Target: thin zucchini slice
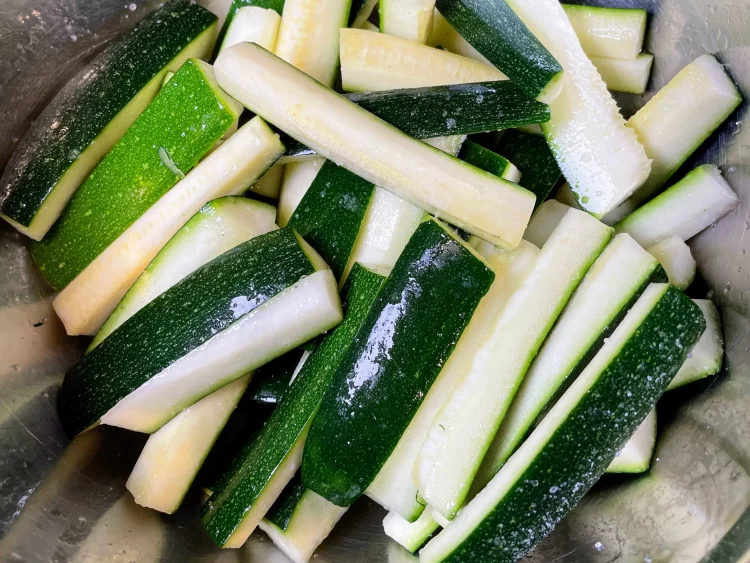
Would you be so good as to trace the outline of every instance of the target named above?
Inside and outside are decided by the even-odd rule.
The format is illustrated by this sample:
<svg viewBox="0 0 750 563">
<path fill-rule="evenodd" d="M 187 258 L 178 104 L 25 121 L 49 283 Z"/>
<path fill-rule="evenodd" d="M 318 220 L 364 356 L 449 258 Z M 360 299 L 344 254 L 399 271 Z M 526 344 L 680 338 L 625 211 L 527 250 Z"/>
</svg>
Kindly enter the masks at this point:
<svg viewBox="0 0 750 563">
<path fill-rule="evenodd" d="M 534 214 L 524 234 L 524 239 L 530 242 L 540 248 L 544 245 L 568 211 L 570 207 L 555 200 L 548 200 L 539 207 Z"/>
<path fill-rule="evenodd" d="M 533 427 L 582 371 L 645 289 L 649 283 L 664 276 L 658 261 L 627 235 L 618 235 L 599 256 L 589 270 L 539 351 L 524 378 L 483 461 L 473 488 L 478 491 L 497 473 Z"/>
<path fill-rule="evenodd" d="M 650 171 L 649 159 L 632 129 L 627 128 L 616 104 L 596 69 L 584 52 L 562 6 L 555 0 L 505 0 L 520 18 L 560 63 L 565 71 L 562 92 L 550 105 L 551 120 L 542 125 L 542 129 L 561 170 L 582 208 L 597 217 L 602 217 L 628 198 L 646 179 Z"/>
<path fill-rule="evenodd" d="M 78 190 L 58 220 L 43 241 L 34 243 L 30 250 L 45 279 L 57 290 L 65 287 L 161 197 L 183 178 L 214 145 L 236 121 L 242 109 L 240 105 L 223 93 L 216 83 L 211 65 L 190 58 L 177 72 Z"/>
<path fill-rule="evenodd" d="M 494 275 L 484 261 L 442 224 L 434 219 L 420 225 L 405 248 L 337 371 L 310 430 L 304 453 L 302 477 L 306 486 L 338 506 L 349 506 L 368 488 L 396 447 L 433 383 L 441 366 L 450 355 L 481 298 L 490 288 Z"/>
<path fill-rule="evenodd" d="M 417 483 L 414 477 L 414 469 L 420 449 L 428 435 L 433 420 L 448 399 L 452 390 L 465 372 L 465 364 L 471 360 L 484 335 L 526 275 L 540 250 L 524 240 L 516 250 L 508 252 L 497 249 L 477 238 L 469 242 L 488 263 L 494 272 L 496 277 L 487 294 L 483 297 L 449 359 L 442 368 L 436 379 L 393 452 L 366 491 L 367 495 L 390 511 L 398 514 L 409 522 L 413 522 L 424 511 L 424 505 L 419 502 Z"/>
<path fill-rule="evenodd" d="M 674 285 L 680 289 L 685 290 L 694 280 L 696 273 L 696 263 L 692 256 L 690 249 L 680 237 L 676 236 L 664 240 L 654 245 L 647 248 L 647 251 L 659 261 L 666 272 L 670 283 Z"/>
<path fill-rule="evenodd" d="M 319 84 L 291 66 L 259 47 L 245 43 L 226 50 L 216 59 L 217 77 L 226 89 L 241 99 L 246 106 L 301 142 L 366 180 L 386 189 L 456 226 L 485 239 L 500 247 L 514 248 L 520 240 L 534 205 L 534 195 L 524 189 L 464 163 L 408 136 Z M 342 35 L 353 30 L 341 30 Z"/>
<path fill-rule="evenodd" d="M 345 91 L 361 92 L 458 84 L 487 81 L 506 80 L 506 76 L 495 68 L 458 55 L 393 36 L 361 30 L 348 29 L 341 31 L 341 60 L 342 84 Z"/>
<path fill-rule="evenodd" d="M 563 8 L 578 38 L 585 53 L 590 56 L 603 57 L 624 60 L 634 60 L 641 52 L 645 35 L 647 19 L 647 12 L 642 9 L 609 8 L 579 5 L 563 4 Z"/>
<path fill-rule="evenodd" d="M 347 26 L 352 0 L 285 0 L 281 23 L 275 52 L 277 56 L 288 62 L 327 87 L 333 87 L 339 66 L 339 30 Z"/>
<path fill-rule="evenodd" d="M 281 188 L 278 209 L 277 224 L 282 227 L 286 226 L 303 197 L 315 179 L 321 168 L 326 161 L 325 159 L 318 157 L 313 159 L 297 162 L 291 162 L 285 165 L 284 173 Z"/>
<path fill-rule="evenodd" d="M 657 427 L 656 410 L 652 409 L 645 419 L 624 446 L 617 452 L 615 457 L 607 468 L 605 473 L 628 473 L 633 474 L 646 472 L 650 467 L 656 443 Z"/>
<path fill-rule="evenodd" d="M 92 350 L 131 317 L 150 302 L 200 267 L 234 247 L 255 237 L 276 229 L 274 207 L 263 203 L 236 197 L 224 197 L 207 203 L 179 230 L 159 252 L 130 288 L 96 335 L 89 347 L 88 352 Z"/>
<path fill-rule="evenodd" d="M 233 20 L 238 11 L 242 9 L 243 7 L 252 6 L 264 9 L 272 9 L 281 15 L 284 7 L 284 0 L 232 0 L 219 36 L 218 45 L 222 45 L 224 37 L 231 26 Z"/>
<path fill-rule="evenodd" d="M 246 375 L 216 391 L 184 410 L 155 433 L 150 436 L 129 477 L 126 485 L 137 504 L 170 514 L 177 510 L 207 455 L 246 389 L 250 380 L 250 375 Z"/>
<path fill-rule="evenodd" d="M 488 66 L 492 66 L 492 64 L 455 30 L 451 24 L 436 10 L 434 16 L 432 33 L 428 44 L 433 47 L 440 47 L 452 53 L 483 63 Z"/>
<path fill-rule="evenodd" d="M 655 195 L 688 158 L 732 113 L 742 102 L 742 97 L 731 78 L 720 63 L 709 53 L 698 58 L 684 68 L 644 106 L 628 120 L 628 125 L 636 134 L 652 162 L 649 177 L 627 203 L 605 219 L 612 224 Z"/>
<path fill-rule="evenodd" d="M 699 300 L 693 301 L 702 311 L 706 324 L 706 329 L 698 342 L 688 355 L 686 360 L 668 387 L 668 391 L 695 381 L 714 375 L 721 370 L 723 363 L 724 349 L 722 331 L 719 313 L 716 307 L 710 300 Z"/>
<path fill-rule="evenodd" d="M 185 408 L 217 389 L 337 324 L 342 317 L 333 274 L 308 245 L 289 228 L 265 234 L 235 247 L 194 272 L 142 308 L 75 365 L 66 375 L 59 396 L 59 410 L 63 428 L 73 437 L 101 419 L 103 423 L 152 434 Z"/>
<path fill-rule="evenodd" d="M 509 5 L 505 1 L 481 2 L 470 0 L 437 0 L 437 7 L 441 14 L 455 29 L 463 37 L 496 67 L 522 88 L 529 97 L 548 103 L 555 99 L 560 93 L 562 86 L 563 67 L 524 23 Z"/>
<path fill-rule="evenodd" d="M 588 56 L 609 90 L 634 94 L 643 94 L 646 90 L 654 58 L 653 54 L 641 53 L 633 60 L 624 60 L 604 57 Z"/>
<path fill-rule="evenodd" d="M 158 93 L 167 71 L 176 71 L 188 58 L 207 58 L 213 48 L 217 32 L 217 18 L 207 10 L 187 0 L 172 0 L 143 19 L 138 26 L 96 58 L 60 91 L 35 122 L 8 163 L 0 182 L 0 216 L 21 232 L 37 241 L 42 239 L 58 218 L 75 191 L 102 159 L 115 145 Z"/>
<path fill-rule="evenodd" d="M 278 137 L 260 118 L 256 117 L 201 162 L 181 181 L 161 197 L 89 264 L 52 302 L 69 334 L 95 334 L 133 283 L 162 248 L 184 224 L 210 200 L 224 196 L 238 194 L 263 174 L 285 150 Z"/>
<path fill-rule="evenodd" d="M 502 156 L 471 141 L 465 141 L 458 156 L 462 160 L 477 167 L 514 183 L 518 183 L 521 178 L 521 173 L 510 161 Z"/>
<path fill-rule="evenodd" d="M 256 6 L 243 6 L 236 11 L 223 39 L 221 45 L 221 50 L 241 42 L 253 42 L 268 50 L 273 52 L 276 46 L 281 20 L 279 13 L 273 9 Z"/>
<path fill-rule="evenodd" d="M 625 443 L 651 410 L 705 327 L 701 312 L 682 292 L 667 284 L 654 284 L 648 288 L 592 361 L 498 474 L 459 514 L 446 529 L 427 544 L 420 552 L 420 560 L 425 563 L 469 561 L 515 561 L 520 559 L 548 534 L 599 478 Z"/>
<path fill-rule="evenodd" d="M 394 512 L 389 512 L 383 521 L 384 532 L 390 537 L 412 553 L 414 553 L 418 550 L 433 536 L 440 526 L 433 517 L 430 510 L 425 510 L 416 521 L 410 522 Z"/>
<path fill-rule="evenodd" d="M 626 232 L 646 248 L 673 236 L 678 236 L 685 242 L 715 222 L 737 206 L 738 198 L 715 165 L 702 165 L 687 174 L 683 179 L 615 225 L 616 233 Z"/>
<path fill-rule="evenodd" d="M 284 164 L 277 162 L 270 168 L 255 182 L 251 185 L 246 194 L 248 196 L 255 195 L 272 200 L 278 200 L 280 195 L 282 181 L 284 174 Z"/>
<path fill-rule="evenodd" d="M 349 27 L 358 28 L 363 28 L 367 23 L 375 8 L 378 4 L 378 0 L 352 0 L 349 18 Z"/>
<path fill-rule="evenodd" d="M 528 368 L 574 290 L 611 238 L 612 230 L 587 214 L 571 208 L 542 249 L 527 276 L 502 310 L 489 324 L 489 328 L 477 336 L 481 342 L 469 360 L 463 364 L 463 375 L 434 421 L 420 452 L 415 471 L 421 497 L 447 519 L 452 519 L 466 499 L 473 479 Z"/>
<path fill-rule="evenodd" d="M 276 547 L 295 563 L 307 563 L 312 557 L 314 552 L 330 533 L 347 509 L 335 505 L 304 487 L 298 472 L 294 479 L 287 487 L 258 526 L 271 538 Z"/>
<path fill-rule="evenodd" d="M 380 32 L 424 44 L 428 41 L 432 30 L 433 16 L 435 9 L 435 0 L 380 0 L 379 7 Z"/>
<path fill-rule="evenodd" d="M 330 161 L 326 161 L 296 208 L 288 224 L 313 247 L 330 266 L 336 279 L 340 279 L 347 265 L 375 190 L 374 185 Z"/>
<path fill-rule="evenodd" d="M 344 322 L 326 337 L 304 365 L 284 398 L 256 437 L 252 438 L 232 461 L 214 486 L 212 495 L 202 509 L 202 520 L 210 536 L 220 547 L 240 547 L 250 535 L 296 473 L 302 460 L 302 451 L 311 421 L 318 411 L 323 396 L 355 335 L 367 316 L 384 282 L 384 277 L 357 265 L 351 274 L 349 282 L 343 293 L 346 316 Z"/>
</svg>

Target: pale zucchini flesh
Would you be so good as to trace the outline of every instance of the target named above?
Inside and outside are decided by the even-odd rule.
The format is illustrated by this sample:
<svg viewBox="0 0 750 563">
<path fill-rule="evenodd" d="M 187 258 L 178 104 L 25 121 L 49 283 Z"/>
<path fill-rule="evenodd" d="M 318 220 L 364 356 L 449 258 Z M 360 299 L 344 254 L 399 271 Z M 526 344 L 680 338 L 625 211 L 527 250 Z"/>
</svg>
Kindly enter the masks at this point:
<svg viewBox="0 0 750 563">
<path fill-rule="evenodd" d="M 97 333 L 88 349 L 89 352 L 148 303 L 198 268 L 235 246 L 252 238 L 276 229 L 274 207 L 242 198 L 228 197 L 209 202 L 178 231 L 141 274 Z"/>
<path fill-rule="evenodd" d="M 388 189 L 397 195 L 454 225 L 504 248 L 512 249 L 519 243 L 534 206 L 535 196 L 516 185 L 479 170 L 406 135 L 385 123 L 371 117 L 369 113 L 324 87 L 259 47 L 244 43 L 224 51 L 216 61 L 217 75 L 223 86 L 238 97 L 250 108 L 320 154 L 376 185 Z M 341 30 L 342 35 L 353 30 Z"/>
<path fill-rule="evenodd" d="M 200 163 L 182 180 L 166 193 L 87 266 L 55 299 L 53 304 L 68 333 L 74 335 L 96 333 L 140 274 L 176 232 L 207 202 L 218 197 L 238 194 L 266 171 L 283 152 L 284 148 L 278 136 L 257 116 Z"/>
<path fill-rule="evenodd" d="M 379 5 L 380 31 L 385 34 L 391 35 L 424 44 L 429 39 L 433 25 L 433 16 L 435 9 L 435 0 L 380 0 Z"/>
<path fill-rule="evenodd" d="M 378 5 L 378 0 L 352 0 L 351 10 L 349 17 L 349 27 L 356 28 L 366 28 L 367 24 L 372 25 L 368 20 Z"/>
<path fill-rule="evenodd" d="M 249 384 L 251 375 L 246 375 L 218 390 L 184 410 L 158 431 L 150 436 L 129 477 L 126 486 L 137 504 L 170 514 L 177 510 L 208 453 Z"/>
<path fill-rule="evenodd" d="M 280 191 L 277 215 L 277 224 L 282 228 L 286 226 L 300 202 L 311 185 L 318 173 L 325 160 L 324 158 L 316 158 L 298 162 L 291 162 L 285 165 Z"/>
<path fill-rule="evenodd" d="M 631 437 L 622 449 L 618 451 L 615 457 L 607 468 L 606 473 L 643 473 L 650 468 L 656 442 L 657 428 L 656 410 L 653 409 Z"/>
<path fill-rule="evenodd" d="M 702 165 L 687 174 L 683 179 L 615 225 L 616 232 L 626 232 L 644 247 L 649 247 L 670 237 L 678 236 L 685 242 L 718 220 L 738 205 L 738 198 L 715 165 Z"/>
<path fill-rule="evenodd" d="M 516 449 L 544 412 L 577 376 L 651 280 L 660 264 L 628 235 L 618 235 L 602 252 L 589 270 L 539 351 L 525 376 L 505 417 L 483 461 L 474 485 L 475 489 L 481 489 L 497 472 Z"/>
<path fill-rule="evenodd" d="M 530 364 L 574 290 L 611 238 L 613 230 L 585 213 L 571 208 L 542 249 L 526 277 L 497 317 L 493 319 L 480 345 L 464 367 L 464 373 L 434 421 L 417 460 L 417 480 L 421 497 L 446 518 L 453 519 L 467 497 L 472 482 L 500 424 Z"/>
<path fill-rule="evenodd" d="M 430 510 L 424 510 L 416 521 L 410 522 L 394 512 L 389 512 L 383 520 L 383 527 L 385 534 L 398 543 L 410 552 L 414 553 L 437 531 L 440 526 L 434 519 Z"/>
<path fill-rule="evenodd" d="M 579 41 L 561 5 L 555 0 L 508 0 L 509 5 L 564 68 L 562 93 L 550 103 L 551 121 L 542 125 L 542 129 L 561 170 L 582 208 L 597 217 L 602 217 L 627 199 L 647 178 L 650 171 L 650 161 L 632 129 L 627 128 L 616 104 L 596 69 L 582 49 Z"/>
<path fill-rule="evenodd" d="M 524 239 L 530 242 L 540 248 L 544 245 L 562 219 L 571 207 L 555 200 L 548 200 L 541 204 L 541 205 L 534 214 L 524 234 Z"/>
<path fill-rule="evenodd" d="M 281 17 L 274 9 L 268 9 L 257 6 L 244 6 L 236 12 L 228 28 L 221 45 L 221 50 L 241 42 L 253 42 L 272 52 L 275 50 L 281 21 Z"/>
<path fill-rule="evenodd" d="M 680 289 L 685 290 L 694 280 L 696 273 L 696 263 L 689 248 L 681 238 L 677 236 L 673 236 L 645 249 L 659 261 L 666 272 L 670 283 L 671 283 Z"/>
<path fill-rule="evenodd" d="M 278 200 L 279 198 L 284 172 L 284 164 L 278 162 L 270 168 L 255 182 L 250 186 L 246 195 L 250 194 L 254 194 L 258 196 L 272 200 Z"/>
<path fill-rule="evenodd" d="M 641 53 L 633 60 L 625 60 L 594 56 L 588 56 L 609 90 L 634 94 L 643 94 L 646 90 L 649 79 L 654 58 L 653 54 Z"/>
<path fill-rule="evenodd" d="M 634 60 L 638 56 L 642 49 L 646 29 L 647 17 L 647 11 L 639 9 L 605 8 L 592 6 L 563 4 L 563 8 L 578 38 L 585 53 L 590 56 L 601 57 L 608 57 L 621 60 Z"/>
<path fill-rule="evenodd" d="M 281 58 L 328 87 L 333 87 L 339 63 L 339 30 L 347 26 L 352 0 L 285 0 L 275 53 Z"/>
<path fill-rule="evenodd" d="M 436 10 L 434 15 L 433 28 L 428 44 L 433 47 L 440 47 L 450 52 L 479 62 L 491 67 L 493 65 L 467 41 L 462 37 L 440 13 Z"/>
<path fill-rule="evenodd" d="M 495 274 L 495 280 L 486 295 L 482 298 L 469 323 L 448 360 L 442 369 L 396 447 L 366 492 L 369 497 L 411 523 L 423 512 L 424 506 L 417 498 L 418 492 L 416 476 L 414 470 L 421 447 L 427 437 L 434 420 L 456 384 L 464 373 L 464 366 L 472 357 L 481 343 L 482 338 L 530 269 L 540 250 L 524 240 L 515 250 L 508 252 L 497 249 L 480 239 L 470 241 L 470 245 L 485 259 Z"/>
<path fill-rule="evenodd" d="M 719 313 L 716 307 L 711 301 L 703 299 L 697 299 L 693 302 L 700 308 L 703 313 L 706 324 L 706 329 L 698 342 L 688 355 L 687 359 L 668 386 L 668 391 L 718 373 L 721 369 L 723 364 L 724 347 L 721 323 Z"/>
</svg>

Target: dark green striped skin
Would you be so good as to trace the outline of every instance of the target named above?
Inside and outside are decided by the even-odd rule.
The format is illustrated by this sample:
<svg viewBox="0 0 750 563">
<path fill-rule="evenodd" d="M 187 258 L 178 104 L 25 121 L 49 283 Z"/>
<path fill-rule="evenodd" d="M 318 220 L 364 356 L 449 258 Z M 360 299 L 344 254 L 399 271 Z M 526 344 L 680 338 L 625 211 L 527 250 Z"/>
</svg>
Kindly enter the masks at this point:
<svg viewBox="0 0 750 563">
<path fill-rule="evenodd" d="M 296 230 L 321 256 L 331 268 L 336 278 L 340 279 L 348 262 L 374 192 L 375 186 L 344 168 L 336 165 L 331 161 L 325 161 L 310 187 L 303 197 L 289 221 L 288 225 Z"/>
<path fill-rule="evenodd" d="M 489 82 L 347 94 L 349 100 L 417 139 L 495 131 L 549 121 L 550 113 L 547 105 L 529 98 L 518 86 L 509 81 L 494 81 Z M 286 156 L 303 156 L 315 154 L 313 150 L 290 138 L 282 137 L 287 150 Z"/>
<path fill-rule="evenodd" d="M 493 271 L 438 221 L 431 220 L 421 224 L 402 253 L 371 311 L 338 369 L 309 432 L 303 456 L 302 475 L 304 485 L 338 506 L 349 506 L 366 490 L 392 452 L 472 316 L 479 301 L 489 288 L 494 278 Z"/>
<path fill-rule="evenodd" d="M 211 12 L 186 0 L 172 0 L 143 19 L 137 27 L 92 61 L 81 73 L 62 89 L 41 115 L 24 139 L 6 168 L 0 184 L 0 212 L 25 226 L 29 226 L 39 208 L 71 165 L 91 144 L 124 107 L 182 51 L 199 36 L 206 32 L 215 33 L 217 18 Z"/>
<path fill-rule="evenodd" d="M 272 523 L 278 528 L 285 531 L 287 528 L 297 506 L 307 489 L 302 482 L 299 470 L 294 478 L 287 486 L 282 494 L 273 505 L 264 518 Z"/>
<path fill-rule="evenodd" d="M 301 358 L 303 351 L 297 348 L 279 357 L 256 370 L 252 378 L 246 395 L 256 402 L 268 404 L 275 404 L 281 401 L 288 390 L 292 376 Z"/>
<path fill-rule="evenodd" d="M 343 322 L 325 338 L 315 352 L 310 356 L 286 395 L 257 436 L 252 439 L 233 459 L 214 485 L 213 493 L 202 509 L 202 519 L 207 532 L 218 545 L 223 546 L 242 521 L 244 514 L 251 508 L 289 452 L 306 429 L 317 411 L 323 396 L 330 383 L 336 369 L 370 309 L 384 282 L 383 277 L 356 264 L 341 294 L 346 317 Z"/>
<path fill-rule="evenodd" d="M 71 281 L 154 203 L 180 180 L 226 132 L 238 116 L 223 104 L 206 78 L 199 62 L 189 59 L 162 89 L 153 101 L 78 190 L 59 219 L 43 240 L 31 246 L 32 255 L 45 278 L 56 289 L 61 289 Z M 165 165 L 165 158 L 170 158 L 177 170 Z"/>
<path fill-rule="evenodd" d="M 359 13 L 366 5 L 368 0 L 352 0 L 349 19 L 348 26 L 351 27 Z"/>
<path fill-rule="evenodd" d="M 544 92 L 549 83 L 561 74 L 563 69 L 557 61 L 511 9 L 504 0 L 437 0 L 436 8 L 464 39 L 520 87 L 531 97 L 535 99 Z"/>
<path fill-rule="evenodd" d="M 218 49 L 222 43 L 228 29 L 238 10 L 243 7 L 250 6 L 254 6 L 267 9 L 273 9 L 280 15 L 282 15 L 285 0 L 233 0 L 231 4 L 225 21 L 216 44 Z"/>
<path fill-rule="evenodd" d="M 539 207 L 549 196 L 562 175 L 555 159 L 546 142 L 542 136 L 524 133 L 519 131 L 505 131 L 497 144 L 493 146 L 494 150 L 510 160 L 521 172 L 520 185 L 533 193 L 537 196 L 535 209 Z"/>
<path fill-rule="evenodd" d="M 602 475 L 613 459 L 661 396 L 705 328 L 705 321 L 699 308 L 679 290 L 670 286 L 632 336 L 567 418 L 561 424 L 551 439 L 506 495 L 482 522 L 444 561 L 451 562 L 483 561 L 512 562 L 519 560 L 555 527 Z"/>
<path fill-rule="evenodd" d="M 466 140 L 463 144 L 458 156 L 458 158 L 476 167 L 500 177 L 504 174 L 509 164 L 507 159 L 488 149 L 470 140 Z"/>
<path fill-rule="evenodd" d="M 97 421 L 120 400 L 180 358 L 199 346 L 275 295 L 316 271 L 292 230 L 287 228 L 259 236 L 230 250 L 197 270 L 145 306 L 76 364 L 65 376 L 58 399 L 59 413 L 65 431 L 72 438 Z"/>
</svg>

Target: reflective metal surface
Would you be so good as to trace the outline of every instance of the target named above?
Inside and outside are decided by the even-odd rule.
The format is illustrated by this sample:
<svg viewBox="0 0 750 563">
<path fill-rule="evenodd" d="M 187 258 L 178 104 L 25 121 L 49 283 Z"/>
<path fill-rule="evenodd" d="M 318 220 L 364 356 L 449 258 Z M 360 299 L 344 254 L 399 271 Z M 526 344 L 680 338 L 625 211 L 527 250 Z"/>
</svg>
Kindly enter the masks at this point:
<svg viewBox="0 0 750 563">
<path fill-rule="evenodd" d="M 750 561 L 750 277 L 750 256 L 745 252 L 750 243 L 750 128 L 744 127 L 745 105 L 708 141 L 686 168 L 705 162 L 717 163 L 742 199 L 739 209 L 691 242 L 705 287 L 720 305 L 727 344 L 727 364 L 720 376 L 668 394 L 659 404 L 660 438 L 654 468 L 644 477 L 607 477 L 527 560 L 531 562 L 721 562 Z M 146 437 L 101 427 L 69 445 L 58 424 L 54 406 L 57 388 L 64 372 L 84 350 L 85 340 L 66 337 L 50 306 L 51 294 L 29 260 L 25 241 L 3 223 L 0 227 L 0 561 L 55 562 L 94 562 L 287 561 L 261 533 L 256 533 L 242 550 L 220 552 L 214 548 L 197 521 L 198 491 L 194 491 L 178 514 L 168 517 L 136 506 L 123 486 Z M 0 0 L 0 169 L 17 141 L 56 91 L 110 39 L 133 25 L 155 2 L 117 0 Z M 646 49 L 657 56 L 649 92 L 643 96 L 617 97 L 627 117 L 686 64 L 704 52 L 714 52 L 725 63 L 747 97 L 750 93 L 750 0 L 674 0 L 602 1 L 597 4 L 646 7 L 651 15 Z M 382 534 L 383 510 L 363 499 L 350 510 L 314 559 L 319 562 L 404 562 L 416 560 Z M 213 5 L 226 5 L 226 0 L 210 0 Z"/>
</svg>

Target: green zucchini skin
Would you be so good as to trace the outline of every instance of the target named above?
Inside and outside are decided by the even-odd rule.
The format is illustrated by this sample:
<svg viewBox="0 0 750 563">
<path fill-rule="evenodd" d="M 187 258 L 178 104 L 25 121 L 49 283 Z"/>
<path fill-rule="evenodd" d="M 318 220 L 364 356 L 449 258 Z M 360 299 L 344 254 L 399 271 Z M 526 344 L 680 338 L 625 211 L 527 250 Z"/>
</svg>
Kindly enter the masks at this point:
<svg viewBox="0 0 750 563">
<path fill-rule="evenodd" d="M 680 291 L 670 286 L 598 379 L 590 391 L 581 399 L 527 469 L 518 478 L 512 492 L 506 495 L 461 544 L 440 561 L 448 562 L 487 561 L 510 562 L 519 560 L 555 526 L 579 501 L 604 472 L 616 454 L 652 408 L 678 370 L 690 350 L 705 328 L 705 322 L 699 309 Z M 632 394 L 625 398 L 626 389 Z M 596 428 L 596 432 L 585 431 Z"/>
<path fill-rule="evenodd" d="M 224 134 L 238 116 L 217 97 L 198 61 L 188 60 L 177 72 L 111 151 L 81 186 L 63 213 L 43 241 L 31 244 L 31 253 L 46 280 L 56 289 L 63 288 L 193 167 Z M 165 159 L 171 159 L 174 166 L 166 166 Z"/>
<path fill-rule="evenodd" d="M 488 82 L 358 93 L 350 93 L 345 95 L 349 100 L 410 135 L 419 139 L 503 130 L 520 126 L 548 122 L 551 114 L 547 105 L 529 98 L 517 85 L 509 81 L 492 81 Z M 283 143 L 287 148 L 286 157 L 301 157 L 316 154 L 313 150 L 282 134 Z"/>
<path fill-rule="evenodd" d="M 306 490 L 306 488 L 302 482 L 300 471 L 298 471 L 293 479 L 287 486 L 282 494 L 273 505 L 264 518 L 269 521 L 281 530 L 286 530 L 293 515 L 296 507 Z"/>
<path fill-rule="evenodd" d="M 303 351 L 299 348 L 291 351 L 255 370 L 246 394 L 253 402 L 268 404 L 278 404 L 286 394 L 289 388 L 292 376 L 301 358 Z"/>
<path fill-rule="evenodd" d="M 283 229 L 257 237 L 230 250 L 194 272 L 141 309 L 81 360 L 65 375 L 58 399 L 58 409 L 64 430 L 71 438 L 93 424 L 120 400 L 178 359 L 199 346 L 246 314 L 302 278 L 315 272 L 315 268 L 303 251 L 292 229 Z"/>
<path fill-rule="evenodd" d="M 504 132 L 500 140 L 494 148 L 497 152 L 510 160 L 521 172 L 520 185 L 533 193 L 537 196 L 535 209 L 539 207 L 548 197 L 562 176 L 556 161 L 546 142 L 542 136 L 525 133 L 513 130 Z"/>
<path fill-rule="evenodd" d="M 136 28 L 92 61 L 73 81 L 63 88 L 38 119 L 33 130 L 26 136 L 6 168 L 7 172 L 0 183 L 0 212 L 24 226 L 29 226 L 38 210 L 74 161 L 84 152 L 126 105 L 180 53 L 190 42 L 216 24 L 217 18 L 209 11 L 186 0 L 172 0 L 146 17 Z"/>
<path fill-rule="evenodd" d="M 289 221 L 288 225 L 295 229 L 321 256 L 331 268 L 336 278 L 340 279 L 348 262 L 376 186 L 330 161 L 326 161 L 303 197 Z"/>
<path fill-rule="evenodd" d="M 346 317 L 344 321 L 322 341 L 319 347 L 309 358 L 293 383 L 286 396 L 273 413 L 258 435 L 246 444 L 228 465 L 226 471 L 217 479 L 211 496 L 202 509 L 202 521 L 208 533 L 218 545 L 224 545 L 241 522 L 244 515 L 258 498 L 278 467 L 307 428 L 318 409 L 323 396 L 344 354 L 370 309 L 385 280 L 382 276 L 368 270 L 356 264 L 341 294 Z"/>
<path fill-rule="evenodd" d="M 440 13 L 472 46 L 525 91 L 527 95 L 534 99 L 543 94 L 550 84 L 560 78 L 563 70 L 560 64 L 530 31 L 504 0 L 485 1 L 475 0 L 437 0 L 436 7 Z"/>
<path fill-rule="evenodd" d="M 365 491 L 392 452 L 444 363 L 451 353 L 480 300 L 492 283 L 495 273 L 435 219 L 421 224 L 408 243 L 336 373 L 310 430 L 303 455 L 302 476 L 305 486 L 339 506 L 349 506 Z"/>
<path fill-rule="evenodd" d="M 458 156 L 458 158 L 481 169 L 501 177 L 503 176 L 509 163 L 508 159 L 470 140 L 466 140 L 463 144 Z"/>
<path fill-rule="evenodd" d="M 216 43 L 216 49 L 217 53 L 230 26 L 238 10 L 247 6 L 253 6 L 268 9 L 272 9 L 282 16 L 285 0 L 232 0 L 225 20 Z"/>
</svg>

